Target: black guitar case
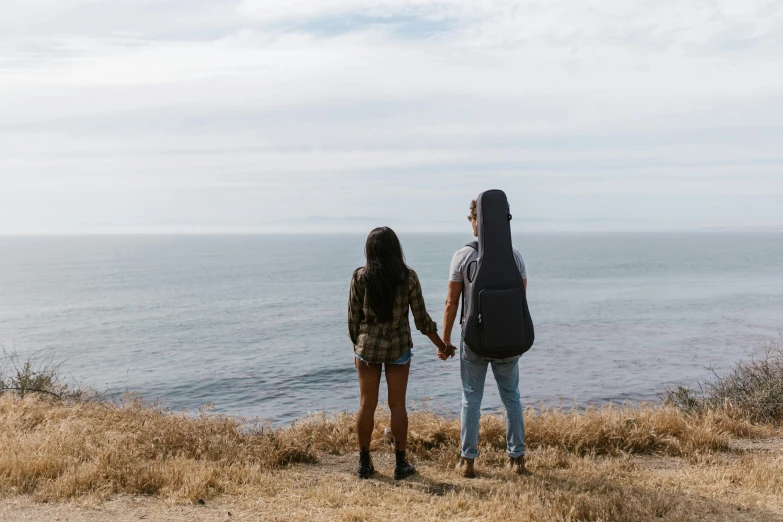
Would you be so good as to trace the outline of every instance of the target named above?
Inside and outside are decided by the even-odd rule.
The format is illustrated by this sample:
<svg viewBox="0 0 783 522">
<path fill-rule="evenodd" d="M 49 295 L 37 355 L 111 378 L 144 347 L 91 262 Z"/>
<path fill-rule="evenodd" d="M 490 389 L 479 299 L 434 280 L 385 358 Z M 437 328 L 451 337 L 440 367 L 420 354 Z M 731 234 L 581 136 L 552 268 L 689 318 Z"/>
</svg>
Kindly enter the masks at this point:
<svg viewBox="0 0 783 522">
<path fill-rule="evenodd" d="M 478 244 L 473 246 L 478 248 L 478 261 L 472 279 L 465 284 L 464 291 L 468 293 L 469 299 L 463 301 L 463 315 L 462 332 L 463 338 L 470 350 L 480 356 L 495 359 L 511 357 L 523 354 L 531 348 L 535 339 L 533 322 L 529 310 L 522 278 L 514 257 L 510 226 L 511 215 L 507 198 L 502 190 L 491 190 L 481 193 L 477 199 Z"/>
</svg>

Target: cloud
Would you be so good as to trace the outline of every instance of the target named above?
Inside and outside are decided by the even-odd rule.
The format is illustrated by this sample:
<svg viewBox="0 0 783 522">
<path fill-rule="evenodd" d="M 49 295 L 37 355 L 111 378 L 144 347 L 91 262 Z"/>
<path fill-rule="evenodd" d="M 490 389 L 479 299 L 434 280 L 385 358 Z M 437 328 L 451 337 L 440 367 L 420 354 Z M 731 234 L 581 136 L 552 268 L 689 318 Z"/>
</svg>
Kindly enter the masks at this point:
<svg viewBox="0 0 783 522">
<path fill-rule="evenodd" d="M 675 224 L 747 224 L 747 215 L 762 224 L 781 221 L 779 209 L 783 104 L 783 5 L 773 1 L 623 2 L 400 0 L 241 1 L 175 0 L 73 0 L 14 2 L 0 0 L 0 191 L 0 232 L 91 230 L 157 230 L 169 223 L 192 223 L 191 229 L 248 230 L 265 222 L 259 203 L 281 218 L 301 212 L 286 202 L 295 200 L 307 205 L 307 216 L 396 216 L 403 207 L 414 223 L 462 217 L 465 198 L 488 186 L 505 186 L 526 200 L 527 218 L 645 218 Z M 741 194 L 749 208 L 726 205 L 732 194 Z M 641 200 L 652 193 L 663 204 L 655 206 Z"/>
</svg>

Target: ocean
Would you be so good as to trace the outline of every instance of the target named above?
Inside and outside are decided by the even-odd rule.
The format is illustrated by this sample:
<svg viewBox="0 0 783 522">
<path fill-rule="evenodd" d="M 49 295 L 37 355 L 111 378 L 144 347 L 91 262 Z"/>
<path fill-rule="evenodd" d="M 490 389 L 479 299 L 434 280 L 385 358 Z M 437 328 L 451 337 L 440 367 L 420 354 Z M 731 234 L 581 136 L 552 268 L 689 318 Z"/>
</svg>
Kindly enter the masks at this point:
<svg viewBox="0 0 783 522">
<path fill-rule="evenodd" d="M 23 358 L 44 353 L 63 363 L 62 370 L 68 380 L 117 397 L 126 390 L 181 410 L 211 404 L 215 412 L 266 419 L 279 426 L 311 412 L 354 411 L 358 403 L 358 390 L 346 322 L 348 285 L 352 271 L 363 263 L 364 235 L 114 236 L 0 237 L 0 345 Z M 524 234 L 513 237 L 528 266 L 528 297 L 538 337 L 534 348 L 521 359 L 520 391 L 525 405 L 579 405 L 655 400 L 667 386 L 692 383 L 761 352 L 767 342 L 779 340 L 783 327 L 783 232 L 703 233 Z M 451 416 L 459 412 L 461 398 L 458 359 L 440 362 L 430 341 L 416 331 L 408 397 L 414 407 L 428 407 Z M 409 265 L 419 273 L 429 313 L 440 326 L 452 254 L 472 239 L 469 235 L 400 235 Z M 484 411 L 498 410 L 500 402 L 490 375 L 484 399 Z"/>
</svg>

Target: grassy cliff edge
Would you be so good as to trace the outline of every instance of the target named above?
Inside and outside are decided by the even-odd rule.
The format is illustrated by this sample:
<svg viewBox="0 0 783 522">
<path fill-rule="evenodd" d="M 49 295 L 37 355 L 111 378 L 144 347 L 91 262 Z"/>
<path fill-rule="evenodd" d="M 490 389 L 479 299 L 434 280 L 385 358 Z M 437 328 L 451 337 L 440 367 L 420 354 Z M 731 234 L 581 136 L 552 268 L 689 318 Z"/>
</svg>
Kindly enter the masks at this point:
<svg viewBox="0 0 783 522">
<path fill-rule="evenodd" d="M 354 478 L 355 434 L 353 418 L 350 414 L 312 415 L 283 428 L 247 424 L 245 420 L 216 415 L 178 413 L 133 398 L 117 403 L 71 397 L 65 400 L 41 393 L 0 393 L 0 499 L 28 498 L 36 502 L 66 501 L 98 505 L 119 495 L 131 495 L 198 507 L 207 502 L 234 502 L 249 520 L 532 520 L 536 521 L 693 520 L 783 520 L 783 418 L 761 417 L 746 402 L 740 409 L 738 395 L 721 387 L 723 402 L 712 401 L 708 391 L 700 395 L 679 391 L 661 404 L 591 408 L 581 412 L 558 409 L 526 410 L 529 476 L 510 476 L 501 468 L 505 455 L 505 429 L 502 413 L 482 417 L 478 480 L 461 479 L 451 471 L 459 452 L 459 421 L 428 411 L 411 412 L 409 449 L 421 473 L 411 480 L 397 483 L 391 479 L 392 449 L 382 436 L 389 416 L 379 411 L 373 445 L 379 475 L 376 480 L 359 481 Z M 775 402 L 754 388 L 758 404 L 775 408 Z M 756 385 L 776 394 L 776 384 L 767 382 Z M 188 519 L 200 517 L 195 510 Z"/>
</svg>

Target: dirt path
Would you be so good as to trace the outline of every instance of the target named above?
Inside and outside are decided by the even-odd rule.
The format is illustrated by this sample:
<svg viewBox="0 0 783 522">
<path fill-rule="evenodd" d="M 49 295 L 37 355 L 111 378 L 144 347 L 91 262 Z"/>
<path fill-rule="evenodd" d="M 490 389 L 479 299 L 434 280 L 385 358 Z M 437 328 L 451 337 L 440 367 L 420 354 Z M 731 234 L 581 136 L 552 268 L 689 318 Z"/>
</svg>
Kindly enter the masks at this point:
<svg viewBox="0 0 783 522">
<path fill-rule="evenodd" d="M 174 506 L 157 499 L 138 497 L 119 497 L 91 507 L 72 504 L 44 504 L 36 503 L 27 498 L 18 498 L 3 500 L 0 504 L 0 521 L 31 521 L 86 522 L 109 521 L 124 522 L 146 520 L 152 522 L 164 522 L 202 520 L 218 521 L 225 520 L 252 520 L 227 504 L 210 502 L 207 506 Z M 236 510 L 236 514 L 227 515 L 231 509 Z"/>
<path fill-rule="evenodd" d="M 771 438 L 767 439 L 742 439 L 730 441 L 730 448 L 733 450 L 745 452 L 767 452 L 775 454 L 783 454 L 783 438 Z"/>
</svg>

